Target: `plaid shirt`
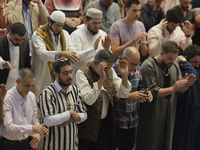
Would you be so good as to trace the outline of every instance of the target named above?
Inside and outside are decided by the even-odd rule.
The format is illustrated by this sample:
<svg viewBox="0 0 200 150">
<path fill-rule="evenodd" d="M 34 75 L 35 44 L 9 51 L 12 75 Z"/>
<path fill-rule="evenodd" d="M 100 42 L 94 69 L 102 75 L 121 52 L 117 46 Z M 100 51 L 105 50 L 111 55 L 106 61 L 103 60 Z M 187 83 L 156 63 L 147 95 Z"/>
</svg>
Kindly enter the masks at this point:
<svg viewBox="0 0 200 150">
<path fill-rule="evenodd" d="M 118 127 L 125 129 L 133 128 L 137 126 L 138 124 L 138 116 L 137 105 L 137 101 L 121 98 L 114 97 L 114 117 L 115 125 Z M 131 91 L 129 92 L 141 91 L 139 90 L 144 90 L 142 83 L 142 77 L 138 66 L 136 70 L 136 71 L 131 73 L 129 76 L 129 80 L 132 86 Z M 118 72 L 116 62 L 113 67 L 117 75 L 121 78 L 121 76 Z"/>
</svg>

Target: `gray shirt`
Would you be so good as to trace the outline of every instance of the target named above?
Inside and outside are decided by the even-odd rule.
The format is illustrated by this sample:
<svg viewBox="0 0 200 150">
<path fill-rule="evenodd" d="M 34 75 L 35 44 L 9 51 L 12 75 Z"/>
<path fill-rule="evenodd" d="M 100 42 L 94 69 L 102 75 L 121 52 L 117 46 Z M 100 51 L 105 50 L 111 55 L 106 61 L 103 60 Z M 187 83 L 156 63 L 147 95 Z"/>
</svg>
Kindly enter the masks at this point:
<svg viewBox="0 0 200 150">
<path fill-rule="evenodd" d="M 85 12 L 87 12 L 87 9 L 91 8 L 95 8 L 101 10 L 103 12 L 103 16 L 102 21 L 101 29 L 107 33 L 108 35 L 110 32 L 110 28 L 113 23 L 118 20 L 121 19 L 120 10 L 119 6 L 114 1 L 109 8 L 104 7 L 100 1 L 98 0 L 90 3 L 89 4 L 86 9 Z"/>
</svg>

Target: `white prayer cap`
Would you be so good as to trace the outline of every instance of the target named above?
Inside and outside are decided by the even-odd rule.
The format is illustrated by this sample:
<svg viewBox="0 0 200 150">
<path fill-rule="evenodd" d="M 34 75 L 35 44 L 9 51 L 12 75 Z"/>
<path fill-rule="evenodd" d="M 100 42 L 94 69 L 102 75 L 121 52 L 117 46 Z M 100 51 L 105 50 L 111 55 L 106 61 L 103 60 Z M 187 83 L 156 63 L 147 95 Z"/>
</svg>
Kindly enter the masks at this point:
<svg viewBox="0 0 200 150">
<path fill-rule="evenodd" d="M 93 18 L 102 18 L 102 11 L 98 9 L 94 8 L 89 8 L 87 11 L 86 16 Z"/>
<path fill-rule="evenodd" d="M 60 23 L 64 23 L 65 21 L 65 14 L 61 11 L 53 11 L 50 17 L 53 21 Z"/>
</svg>

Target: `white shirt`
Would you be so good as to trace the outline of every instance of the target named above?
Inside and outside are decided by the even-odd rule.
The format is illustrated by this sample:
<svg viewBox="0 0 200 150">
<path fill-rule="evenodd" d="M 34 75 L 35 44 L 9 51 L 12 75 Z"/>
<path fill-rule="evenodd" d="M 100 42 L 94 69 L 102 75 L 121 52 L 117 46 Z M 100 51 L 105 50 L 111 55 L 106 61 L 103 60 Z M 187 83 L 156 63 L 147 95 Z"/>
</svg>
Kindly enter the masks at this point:
<svg viewBox="0 0 200 150">
<path fill-rule="evenodd" d="M 75 83 L 75 71 L 89 62 L 93 61 L 94 57 L 99 50 L 104 49 L 102 45 L 102 40 L 104 40 L 106 35 L 108 35 L 104 31 L 99 29 L 98 34 L 97 32 L 94 36 L 87 28 L 85 24 L 78 26 L 78 29 L 76 30 L 70 35 L 74 45 L 75 49 L 76 52 L 80 60 L 80 62 L 79 62 L 74 65 L 72 63 L 73 71 L 73 83 Z M 99 36 L 101 36 L 101 38 L 99 42 L 97 50 L 94 50 L 94 43 Z"/>
<path fill-rule="evenodd" d="M 48 51 L 44 42 L 42 38 L 36 34 L 37 31 L 34 32 L 32 38 L 32 46 L 33 50 L 32 57 L 32 69 L 35 74 L 36 79 L 35 82 L 35 87 L 34 92 L 37 99 L 39 96 L 39 95 L 44 88 L 52 83 L 52 80 L 50 74 L 49 65 L 48 67 L 48 62 L 55 62 L 55 55 L 56 51 L 61 51 L 61 46 L 60 35 L 58 41 L 58 45 L 56 44 L 54 36 L 52 31 L 50 29 L 50 31 L 52 38 L 55 51 Z M 63 30 L 66 41 L 66 50 L 69 51 L 74 51 L 74 47 L 70 37 L 67 31 Z"/>
<path fill-rule="evenodd" d="M 70 115 L 69 111 L 65 111 L 65 112 L 58 114 L 50 116 L 45 116 L 44 121 L 45 125 L 50 126 L 58 125 L 61 124 L 66 121 L 70 119 L 71 115 Z M 81 118 L 81 121 L 77 123 L 79 123 L 84 122 L 87 118 L 87 114 L 86 112 L 84 113 L 78 113 Z M 61 92 L 65 93 L 61 86 L 60 86 L 56 80 L 55 81 L 54 83 L 56 88 L 58 92 L 63 91 Z M 72 91 L 72 87 L 70 85 L 67 90 L 66 94 L 71 91 Z"/>
<path fill-rule="evenodd" d="M 1 126 L 1 136 L 2 136 L 10 140 L 19 140 L 26 139 L 32 131 L 32 126 L 36 124 L 39 124 L 37 118 L 37 108 L 34 94 L 31 92 L 29 92 L 25 98 L 22 98 L 17 89 L 15 85 L 14 87 L 9 90 L 8 91 L 4 100 L 4 122 Z"/>
<path fill-rule="evenodd" d="M 161 22 L 157 25 L 151 28 L 148 33 L 149 49 L 149 53 L 150 57 L 154 57 L 158 55 L 160 51 L 160 46 L 166 41 L 170 40 L 175 42 L 179 45 L 178 46 L 182 48 L 184 51 L 187 46 L 192 44 L 192 40 L 191 37 L 186 37 L 185 34 L 179 26 L 175 27 L 177 28 L 170 34 L 167 30 L 166 33 L 166 37 L 163 37 L 162 32 L 162 22 L 164 20 L 161 20 Z"/>
<path fill-rule="evenodd" d="M 103 105 L 101 117 L 102 119 L 106 117 L 108 111 L 109 101 L 106 89 L 103 86 L 100 91 L 99 89 L 98 91 L 98 82 L 94 82 L 93 85 L 93 89 L 90 85 L 85 75 L 84 74 L 81 70 L 77 70 L 76 75 L 76 83 L 77 87 L 81 90 L 81 96 L 86 104 L 89 105 L 93 105 L 98 98 L 102 90 L 103 104 Z M 114 68 L 111 68 L 111 72 L 109 72 L 113 74 L 113 85 L 114 89 L 116 92 L 116 96 L 122 98 L 126 98 L 130 95 L 131 85 L 129 81 L 129 85 L 128 89 L 124 87 L 122 83 L 122 79 L 118 77 L 113 69 Z"/>
<path fill-rule="evenodd" d="M 11 70 L 9 72 L 8 77 L 6 83 L 6 85 L 7 89 L 11 89 L 12 87 L 16 85 L 16 81 L 19 68 L 19 46 L 14 46 L 10 40 L 8 39 L 8 35 L 7 37 L 9 45 L 10 60 Z M 0 69 L 4 69 L 2 63 L 4 61 L 0 55 Z"/>
</svg>

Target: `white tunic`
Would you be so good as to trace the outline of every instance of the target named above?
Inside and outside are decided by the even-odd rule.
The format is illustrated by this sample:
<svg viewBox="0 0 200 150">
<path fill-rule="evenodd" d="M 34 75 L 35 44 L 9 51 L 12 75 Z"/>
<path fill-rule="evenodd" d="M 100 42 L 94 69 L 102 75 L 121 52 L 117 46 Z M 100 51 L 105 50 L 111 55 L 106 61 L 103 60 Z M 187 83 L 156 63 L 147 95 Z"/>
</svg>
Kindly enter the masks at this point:
<svg viewBox="0 0 200 150">
<path fill-rule="evenodd" d="M 101 41 L 104 40 L 104 39 L 107 34 L 103 30 L 99 29 L 98 33 L 94 35 L 87 29 L 86 25 L 80 25 L 77 30 L 76 30 L 70 35 L 74 45 L 75 49 L 76 52 L 80 60 L 80 62 L 75 64 L 76 65 L 72 65 L 73 69 L 74 76 L 73 77 L 73 83 L 75 83 L 75 71 L 89 62 L 93 61 L 94 57 L 99 50 L 104 49 Z M 101 36 L 101 38 L 99 42 L 97 50 L 94 50 L 94 43 L 99 36 Z"/>
<path fill-rule="evenodd" d="M 42 38 L 35 33 L 37 32 L 36 30 L 33 34 L 32 39 L 32 46 L 33 50 L 32 59 L 32 69 L 35 74 L 36 79 L 35 81 L 35 85 L 34 92 L 38 100 L 39 95 L 46 86 L 50 85 L 51 82 L 52 84 L 52 78 L 51 80 L 50 72 L 48 64 L 48 62 L 55 62 L 55 57 L 56 51 L 61 51 L 61 43 L 62 42 L 58 42 L 58 46 L 55 42 L 55 39 L 52 31 L 50 31 L 53 40 L 53 44 L 55 49 L 55 51 L 48 51 Z M 73 51 L 74 49 L 73 44 L 69 35 L 67 31 L 63 30 L 66 41 L 66 50 L 69 51 Z M 59 41 L 60 41 L 60 35 L 58 40 Z"/>
</svg>

